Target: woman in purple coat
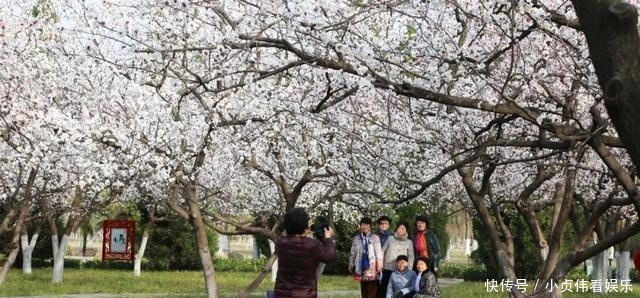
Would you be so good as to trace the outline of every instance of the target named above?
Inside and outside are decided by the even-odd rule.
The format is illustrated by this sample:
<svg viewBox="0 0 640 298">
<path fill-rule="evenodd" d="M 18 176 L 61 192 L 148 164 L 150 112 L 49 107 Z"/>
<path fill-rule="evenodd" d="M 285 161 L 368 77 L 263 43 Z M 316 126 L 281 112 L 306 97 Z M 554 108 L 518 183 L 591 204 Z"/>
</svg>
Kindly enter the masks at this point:
<svg viewBox="0 0 640 298">
<path fill-rule="evenodd" d="M 276 252 L 279 263 L 274 292 L 275 297 L 279 298 L 290 297 L 317 297 L 317 279 L 316 270 L 320 262 L 326 263 L 336 259 L 336 253 L 335 244 L 332 238 L 334 234 L 332 228 L 325 228 L 324 235 L 324 242 L 306 236 L 310 234 L 309 225 L 309 218 L 306 212 L 301 208 L 295 208 L 287 212 L 284 219 L 286 235 L 279 238 L 276 244 Z"/>
</svg>

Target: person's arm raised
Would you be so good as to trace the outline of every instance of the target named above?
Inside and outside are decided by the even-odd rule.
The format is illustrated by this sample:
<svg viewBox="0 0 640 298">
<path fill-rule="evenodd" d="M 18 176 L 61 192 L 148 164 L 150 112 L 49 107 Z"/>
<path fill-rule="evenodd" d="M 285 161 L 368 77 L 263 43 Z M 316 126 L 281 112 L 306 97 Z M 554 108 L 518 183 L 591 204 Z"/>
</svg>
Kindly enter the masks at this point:
<svg viewBox="0 0 640 298">
<path fill-rule="evenodd" d="M 331 227 L 325 228 L 324 234 L 325 238 L 322 242 L 322 246 L 320 246 L 318 257 L 321 262 L 325 263 L 330 262 L 335 260 L 337 256 L 336 252 L 335 243 L 332 238 L 334 233 Z"/>
</svg>

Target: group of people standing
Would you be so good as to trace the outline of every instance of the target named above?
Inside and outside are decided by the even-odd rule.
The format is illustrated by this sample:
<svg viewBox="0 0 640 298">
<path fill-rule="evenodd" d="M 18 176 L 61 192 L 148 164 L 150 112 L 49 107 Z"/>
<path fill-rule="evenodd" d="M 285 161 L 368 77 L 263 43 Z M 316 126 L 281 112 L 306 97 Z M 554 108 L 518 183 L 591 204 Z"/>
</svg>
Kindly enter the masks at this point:
<svg viewBox="0 0 640 298">
<path fill-rule="evenodd" d="M 384 297 L 388 298 L 411 297 L 417 298 L 440 297 L 440 291 L 437 285 L 437 275 L 440 259 L 440 248 L 438 236 L 429 229 L 429 218 L 424 215 L 418 215 L 415 220 L 413 237 L 409 238 L 410 228 L 408 223 L 401 222 L 396 225 L 395 232 L 391 231 L 391 219 L 385 215 L 377 219 L 378 228 L 377 232 L 372 232 L 372 219 L 364 216 L 360 221 L 359 232 L 354 236 L 350 252 L 349 270 L 360 283 L 362 298 Z"/>
<path fill-rule="evenodd" d="M 359 231 L 354 237 L 350 252 L 349 270 L 360 283 L 362 297 L 413 298 L 441 297 L 436 276 L 440 260 L 440 247 L 438 237 L 429 228 L 429 220 L 427 216 L 421 215 L 416 217 L 414 224 L 416 231 L 410 240 L 409 236 L 410 226 L 406 223 L 397 223 L 394 234 L 390 229 L 392 220 L 384 215 L 377 220 L 378 228 L 377 232 L 372 232 L 372 220 L 367 216 L 360 220 Z M 320 264 L 336 260 L 334 233 L 330 227 L 325 227 L 322 239 L 314 239 L 310 237 L 311 232 L 308 214 L 301 208 L 293 208 L 286 213 L 284 219 L 286 234 L 280 237 L 276 243 L 276 253 L 279 260 L 279 264 L 273 297 L 317 297 L 317 275 L 316 270 Z"/>
</svg>

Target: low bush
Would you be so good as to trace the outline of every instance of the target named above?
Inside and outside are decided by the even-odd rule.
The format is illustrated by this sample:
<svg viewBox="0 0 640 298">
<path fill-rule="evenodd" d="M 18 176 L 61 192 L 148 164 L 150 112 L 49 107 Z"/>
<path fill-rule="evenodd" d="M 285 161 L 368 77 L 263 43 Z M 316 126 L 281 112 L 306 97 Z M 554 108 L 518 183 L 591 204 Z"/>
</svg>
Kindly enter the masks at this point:
<svg viewBox="0 0 640 298">
<path fill-rule="evenodd" d="M 568 272 L 565 277 L 566 280 L 578 281 L 579 280 L 591 280 L 582 266 L 577 266 Z"/>
<path fill-rule="evenodd" d="M 265 266 L 267 262 L 267 258 L 263 258 L 259 259 L 214 259 L 214 267 L 217 272 L 260 272 Z"/>
<path fill-rule="evenodd" d="M 267 260 L 266 258 L 259 259 L 213 259 L 215 270 L 221 272 L 258 272 L 262 270 L 266 264 Z M 70 259 L 65 259 L 64 267 L 70 269 L 78 269 L 82 268 L 87 269 L 103 269 L 126 270 L 133 270 L 133 262 L 92 260 L 84 262 L 80 260 Z M 32 259 L 32 268 L 43 268 L 52 267 L 53 263 L 51 259 Z M 142 270 L 155 271 L 170 271 L 160 267 L 154 267 L 154 263 L 150 262 L 146 259 L 144 259 L 142 265 Z M 13 265 L 17 268 L 21 267 L 21 262 L 17 262 Z"/>
<path fill-rule="evenodd" d="M 464 272 L 470 268 L 471 267 L 481 267 L 477 265 L 452 264 L 444 264 L 439 267 L 438 276 L 438 277 L 449 278 L 462 278 L 464 274 Z"/>
<path fill-rule="evenodd" d="M 469 267 L 463 274 L 462 278 L 466 281 L 486 281 L 487 279 L 491 279 L 490 275 L 486 269 L 481 266 L 472 266 L 474 267 Z"/>
<path fill-rule="evenodd" d="M 88 261 L 84 263 L 81 264 L 82 268 L 91 269 L 106 269 L 127 270 L 133 270 L 133 263 L 128 262 L 116 261 L 108 261 L 94 260 L 92 261 Z"/>
<path fill-rule="evenodd" d="M 32 261 L 32 268 L 41 268 L 52 267 L 53 265 L 53 263 L 51 259 L 45 259 L 33 258 Z M 17 262 L 17 260 L 14 264 L 14 267 L 19 268 L 23 267 L 22 266 L 22 262 Z"/>
<path fill-rule="evenodd" d="M 341 251 L 337 251 L 337 259 L 333 262 L 327 263 L 322 274 L 327 275 L 347 275 L 348 273 L 349 253 Z"/>
</svg>

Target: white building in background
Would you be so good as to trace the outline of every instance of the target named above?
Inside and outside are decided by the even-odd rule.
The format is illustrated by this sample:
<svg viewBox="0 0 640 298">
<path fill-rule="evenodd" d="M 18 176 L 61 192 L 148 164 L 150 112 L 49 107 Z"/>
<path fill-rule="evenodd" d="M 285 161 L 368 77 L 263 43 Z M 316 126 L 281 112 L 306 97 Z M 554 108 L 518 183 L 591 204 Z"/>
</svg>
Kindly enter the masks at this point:
<svg viewBox="0 0 640 298">
<path fill-rule="evenodd" d="M 228 235 L 218 234 L 218 249 L 213 256 L 220 258 L 259 258 L 258 249 L 255 237 L 252 235 Z M 218 224 L 217 229 L 229 232 L 234 232 L 235 228 L 226 224 Z"/>
<path fill-rule="evenodd" d="M 221 258 L 258 258 L 258 248 L 256 242 L 255 237 L 251 235 L 233 235 L 229 236 L 220 234 L 218 236 L 218 249 L 214 256 Z"/>
</svg>

